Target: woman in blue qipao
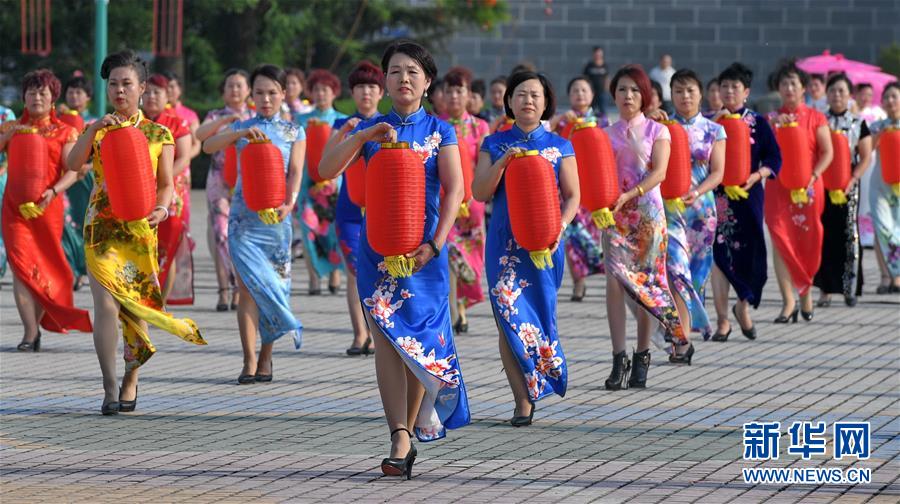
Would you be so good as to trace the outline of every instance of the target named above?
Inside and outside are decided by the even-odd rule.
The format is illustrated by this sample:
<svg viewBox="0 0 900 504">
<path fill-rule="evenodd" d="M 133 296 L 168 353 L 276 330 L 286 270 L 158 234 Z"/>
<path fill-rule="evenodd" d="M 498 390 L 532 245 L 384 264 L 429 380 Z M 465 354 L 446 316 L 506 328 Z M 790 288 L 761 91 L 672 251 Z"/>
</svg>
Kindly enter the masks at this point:
<svg viewBox="0 0 900 504">
<path fill-rule="evenodd" d="M 720 114 L 738 114 L 750 129 L 751 173 L 743 189 L 749 193 L 748 199 L 730 200 L 721 186 L 715 190 L 718 223 L 713 248 L 714 266 L 711 278 L 717 317 L 717 329 L 711 340 L 725 342 L 733 330 L 728 316 L 729 292 L 731 286 L 735 289 L 738 301 L 732 310 L 743 334 L 750 339 L 756 339 L 756 330 L 749 313 L 749 307 L 758 308 L 764 286 L 767 280 L 767 256 L 763 220 L 764 187 L 762 181 L 776 176 L 781 168 L 781 155 L 774 134 L 765 118 L 744 106 L 749 96 L 753 74 L 751 70 L 740 63 L 733 63 L 719 75 L 720 92 L 725 108 Z"/>
<path fill-rule="evenodd" d="M 387 273 L 384 258 L 369 246 L 364 218 L 357 256 L 357 284 L 376 349 L 376 372 L 383 405 L 392 440 L 391 455 L 382 461 L 381 468 L 385 475 L 410 476 L 417 452 L 411 441 L 410 427 L 421 442 L 444 438 L 446 430 L 467 425 L 470 420 L 466 393 L 452 334 L 449 307 L 449 268 L 445 243 L 458 211 L 458 205 L 445 203 L 462 201 L 463 181 L 455 131 L 450 125 L 426 113 L 421 104 L 426 91 L 437 74 L 437 68 L 431 55 L 420 45 L 407 41 L 396 41 L 385 50 L 381 65 L 386 77 L 386 89 L 394 102 L 390 114 L 359 123 L 350 136 L 324 153 L 319 173 L 326 178 L 335 178 L 361 155 L 369 162 L 386 140 L 405 142 L 422 157 L 426 178 L 426 208 L 423 243 L 408 255 L 417 262 L 411 277 L 396 278 Z M 445 192 L 443 200 L 438 197 L 442 186 Z"/>
<path fill-rule="evenodd" d="M 563 278 L 565 259 L 564 247 L 559 246 L 561 236 L 578 211 L 579 197 L 577 170 L 573 147 L 569 141 L 545 130 L 540 122 L 553 116 L 555 108 L 555 99 L 551 85 L 543 75 L 532 72 L 519 72 L 509 78 L 504 99 L 507 115 L 516 119 L 511 129 L 488 136 L 483 142 L 473 185 L 473 196 L 480 201 L 491 202 L 493 207 L 486 246 L 485 264 L 492 308 L 500 334 L 499 342 L 501 358 L 515 401 L 514 417 L 509 421 L 516 427 L 531 425 L 537 400 L 552 394 L 565 395 L 567 384 L 567 366 L 558 334 L 557 319 L 557 293 Z M 529 251 L 518 245 L 512 233 L 504 175 L 508 164 L 515 154 L 534 149 L 552 164 L 561 193 L 561 217 L 559 237 L 553 246 L 552 266 L 539 271 L 530 258 Z"/>
<path fill-rule="evenodd" d="M 257 116 L 231 124 L 229 130 L 216 135 L 205 142 L 203 148 L 209 155 L 235 143 L 238 153 L 238 178 L 231 203 L 228 233 L 228 244 L 240 291 L 237 315 L 245 361 L 237 383 L 268 382 L 272 380 L 272 354 L 274 342 L 284 335 L 291 335 L 298 350 L 301 344 L 302 326 L 292 313 L 290 304 L 291 266 L 290 246 L 292 233 L 290 215 L 298 194 L 305 151 L 305 137 L 303 129 L 280 118 L 279 111 L 284 98 L 285 74 L 278 66 L 264 64 L 254 70 L 250 78 L 253 99 L 257 107 Z M 262 221 L 258 213 L 249 209 L 243 199 L 243 176 L 253 176 L 253 166 L 245 166 L 240 162 L 241 154 L 250 141 L 268 139 L 281 151 L 287 180 L 284 202 L 277 210 L 279 221 L 275 224 L 268 224 Z M 257 359 L 255 352 L 258 331 L 263 342 Z"/>
<path fill-rule="evenodd" d="M 347 273 L 347 300 L 354 336 L 352 344 L 346 351 L 348 356 L 369 355 L 372 351 L 373 342 L 369 333 L 361 306 L 356 276 L 358 245 L 363 220 L 362 209 L 350 200 L 345 172 L 343 175 L 335 212 L 336 230 Z M 359 122 L 380 116 L 377 107 L 384 94 L 384 75 L 376 65 L 367 61 L 361 61 L 348 76 L 351 93 L 358 111 L 350 117 L 335 120 L 333 124 L 333 134 L 325 149 L 344 140 L 347 134 L 355 128 Z"/>
<path fill-rule="evenodd" d="M 704 117 L 700 113 L 702 83 L 696 73 L 688 69 L 676 71 L 671 80 L 672 96 L 676 112 L 674 117 L 686 130 L 690 147 L 692 166 L 691 189 L 682 198 L 686 208 L 683 212 L 665 207 L 669 240 L 667 250 L 667 265 L 670 287 L 683 324 L 686 330 L 699 331 L 707 340 L 711 335 L 711 328 L 705 306 L 705 288 L 713 263 L 712 247 L 717 226 L 715 200 L 713 190 L 721 183 L 724 172 L 725 150 L 725 131 L 722 126 Z M 676 346 L 669 362 L 690 364 L 693 349 Z"/>
</svg>

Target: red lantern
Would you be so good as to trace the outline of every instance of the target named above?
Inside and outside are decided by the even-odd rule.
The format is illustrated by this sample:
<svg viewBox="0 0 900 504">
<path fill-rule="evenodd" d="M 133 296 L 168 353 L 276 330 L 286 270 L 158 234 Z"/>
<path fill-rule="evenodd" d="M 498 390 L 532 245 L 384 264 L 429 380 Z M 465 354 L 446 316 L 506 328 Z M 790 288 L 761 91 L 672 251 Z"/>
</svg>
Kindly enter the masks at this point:
<svg viewBox="0 0 900 504">
<path fill-rule="evenodd" d="M 885 183 L 890 186 L 895 196 L 900 197 L 900 129 L 891 127 L 884 130 L 879 139 L 879 157 L 881 164 L 882 178 Z"/>
<path fill-rule="evenodd" d="M 369 161 L 366 170 L 366 229 L 368 242 L 374 251 L 384 256 L 388 273 L 395 278 L 410 277 L 416 264 L 414 259 L 404 256 L 419 247 L 423 240 L 425 216 L 425 171 L 421 157 L 412 150 L 406 142 L 382 143 L 381 147 Z"/>
<path fill-rule="evenodd" d="M 831 202 L 836 205 L 840 205 L 848 203 L 844 191 L 850 181 L 851 175 L 851 154 L 848 139 L 846 133 L 840 130 L 831 130 L 831 138 L 833 149 L 833 157 L 828 169 L 824 172 L 823 177 L 824 188 L 828 191 Z"/>
<path fill-rule="evenodd" d="M 68 110 L 57 117 L 61 120 L 60 121 L 73 127 L 80 135 L 84 127 L 84 120 L 78 111 L 74 110 Z"/>
<path fill-rule="evenodd" d="M 666 205 L 670 211 L 684 211 L 685 207 L 681 197 L 689 191 L 691 184 L 692 166 L 690 145 L 686 130 L 676 121 L 670 120 L 663 122 L 669 130 L 671 137 L 671 150 L 666 172 L 666 176 L 660 187 L 661 193 Z"/>
<path fill-rule="evenodd" d="M 751 169 L 751 135 L 749 127 L 743 120 L 741 114 L 727 114 L 718 121 L 723 127 L 727 136 L 726 145 L 724 173 L 722 182 L 727 198 L 734 200 L 748 198 L 749 194 L 742 188 L 746 183 L 749 177 Z"/>
<path fill-rule="evenodd" d="M 554 170 L 550 162 L 541 156 L 537 150 L 531 150 L 515 155 L 506 169 L 505 182 L 510 221 L 514 238 L 519 245 L 529 251 L 532 261 L 538 269 L 553 268 L 552 255 L 549 248 L 559 237 L 561 229 L 561 213 L 558 188 Z"/>
<path fill-rule="evenodd" d="M 236 146 L 233 144 L 227 147 L 224 152 L 223 179 L 228 188 L 233 190 L 235 188 L 237 180 L 237 153 Z"/>
<path fill-rule="evenodd" d="M 568 122 L 564 127 L 560 133 L 560 136 L 566 139 L 570 139 L 575 127 L 584 123 L 584 118 L 577 118 L 573 121 Z"/>
<path fill-rule="evenodd" d="M 38 201 L 42 193 L 47 187 L 48 146 L 45 140 L 34 127 L 17 131 L 9 142 L 8 151 L 8 183 L 5 196 L 10 197 L 16 207 L 22 204 Z"/>
<path fill-rule="evenodd" d="M 100 144 L 100 154 L 112 212 L 121 221 L 132 221 L 145 218 L 152 210 L 156 202 L 157 183 L 149 153 L 149 148 L 147 140 L 143 133 L 127 121 L 118 125 L 109 127 Z"/>
<path fill-rule="evenodd" d="M 310 119 L 307 124 L 306 133 L 306 159 L 308 172 L 313 182 L 318 183 L 325 181 L 319 174 L 318 168 L 324 151 L 324 148 L 331 134 L 331 126 L 326 122 Z"/>
<path fill-rule="evenodd" d="M 571 137 L 571 141 L 575 151 L 578 170 L 581 199 L 581 206 L 591 211 L 594 223 L 600 228 L 605 228 L 615 224 L 614 218 L 610 209 L 615 203 L 621 194 L 618 178 L 615 156 L 608 136 L 602 129 L 598 128 L 596 122 L 588 122 L 575 127 Z"/>
<path fill-rule="evenodd" d="M 244 201 L 249 209 L 255 212 L 261 212 L 280 207 L 284 202 L 285 189 L 284 160 L 281 156 L 281 152 L 270 140 L 253 140 L 241 152 L 241 184 L 244 194 Z"/>
<path fill-rule="evenodd" d="M 464 195 L 460 207 L 459 216 L 464 217 L 469 217 L 469 212 L 468 204 L 472 199 L 472 183 L 474 179 L 474 172 L 473 159 L 468 146 L 465 141 L 460 141 L 458 145 L 460 157 L 464 188 Z"/>
<path fill-rule="evenodd" d="M 792 122 L 776 127 L 776 140 L 781 151 L 782 159 L 782 167 L 779 173 L 778 178 L 782 186 L 790 190 L 792 203 L 808 203 L 808 196 L 806 190 L 812 175 L 812 161 L 806 129 L 800 128 L 797 122 Z"/>
<path fill-rule="evenodd" d="M 361 154 L 355 162 L 348 167 L 346 171 L 346 180 L 349 197 L 352 203 L 364 209 L 366 200 L 366 164 L 363 156 Z"/>
</svg>

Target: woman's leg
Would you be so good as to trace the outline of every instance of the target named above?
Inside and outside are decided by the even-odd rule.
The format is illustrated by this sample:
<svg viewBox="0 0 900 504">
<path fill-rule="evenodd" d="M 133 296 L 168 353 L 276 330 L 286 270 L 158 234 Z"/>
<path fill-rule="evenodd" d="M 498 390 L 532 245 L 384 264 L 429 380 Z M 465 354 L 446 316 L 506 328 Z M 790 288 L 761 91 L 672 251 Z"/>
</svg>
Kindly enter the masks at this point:
<svg viewBox="0 0 900 504">
<path fill-rule="evenodd" d="M 273 367 L 273 354 L 274 342 L 272 343 L 264 343 L 260 345 L 260 350 L 257 362 L 256 374 L 265 375 L 271 375 Z"/>
<path fill-rule="evenodd" d="M 44 311 L 40 304 L 35 300 L 27 286 L 16 277 L 15 273 L 13 276 L 13 286 L 15 303 L 24 327 L 23 342 L 33 342 L 36 338 L 40 328 L 39 323 Z"/>
<path fill-rule="evenodd" d="M 219 248 L 213 222 L 216 217 L 214 212 L 210 212 L 207 230 L 207 242 L 214 262 L 218 291 L 218 299 L 217 304 L 228 304 L 227 290 L 230 286 L 230 281 L 227 267 L 219 252 Z"/>
<path fill-rule="evenodd" d="M 502 364 L 511 390 L 513 394 L 515 406 L 514 416 L 528 416 L 525 414 L 531 412 L 530 398 L 528 394 L 525 379 L 520 370 L 520 366 L 517 359 L 511 350 L 507 341 L 505 333 L 500 326 L 500 322 L 495 319 L 499 334 L 499 347 Z"/>
<path fill-rule="evenodd" d="M 458 300 L 458 276 L 452 268 L 450 270 L 449 283 L 450 287 L 449 292 L 449 301 L 451 320 L 454 327 L 459 319 Z"/>
<path fill-rule="evenodd" d="M 304 261 L 308 273 L 309 285 L 308 287 L 310 292 L 321 291 L 319 276 L 312 263 L 312 256 L 313 252 L 306 246 L 307 241 L 303 239 L 304 255 Z"/>
<path fill-rule="evenodd" d="M 425 395 L 425 388 L 408 366 L 403 364 L 406 373 L 407 395 L 407 401 L 406 405 L 407 411 L 407 427 L 411 432 L 416 424 L 416 419 Z"/>
<path fill-rule="evenodd" d="M 335 290 L 339 289 L 341 284 L 341 271 L 337 269 L 331 271 L 329 275 L 329 287 Z"/>
<path fill-rule="evenodd" d="M 346 296 L 349 313 L 354 336 L 352 347 L 360 348 L 364 345 L 368 338 L 369 334 L 364 313 L 361 306 L 359 294 L 357 289 L 356 276 L 348 270 L 347 275 L 347 292 Z"/>
<path fill-rule="evenodd" d="M 606 273 L 606 301 L 607 315 L 614 355 L 626 350 L 626 322 L 625 295 L 623 287 L 615 277 L 610 273 Z"/>
<path fill-rule="evenodd" d="M 875 233 L 874 242 L 874 248 L 881 277 L 879 286 L 884 287 L 889 287 L 892 283 L 892 278 L 882 251 L 877 233 Z"/>
<path fill-rule="evenodd" d="M 390 431 L 400 428 L 404 428 L 413 431 L 413 426 L 410 422 L 410 417 L 415 415 L 409 413 L 410 390 L 416 387 L 408 387 L 409 382 L 405 364 L 393 346 L 378 328 L 377 323 L 366 313 L 366 320 L 372 333 L 376 350 L 375 359 L 376 375 L 380 394 L 388 426 Z M 410 446 L 410 439 L 407 435 L 398 434 L 391 437 L 392 446 L 390 454 L 392 458 L 403 457 L 408 453 Z"/>
<path fill-rule="evenodd" d="M 793 284 L 788 270 L 777 249 L 778 248 L 772 247 L 773 255 L 774 268 L 778 285 L 783 301 L 782 315 L 786 317 L 792 313 L 795 307 L 796 303 L 793 292 Z"/>
<path fill-rule="evenodd" d="M 686 303 L 677 290 L 678 289 L 672 289 L 672 293 L 678 314 L 682 324 L 686 338 L 689 340 L 691 331 L 691 315 Z M 689 343 L 682 345 L 675 344 L 675 349 L 676 353 L 682 353 L 687 350 Z M 639 324 L 639 346 L 641 346 L 640 339 L 642 333 L 640 321 L 640 316 L 638 320 Z M 648 327 L 650 322 L 648 318 Z M 648 331 L 648 338 L 650 334 Z"/>
<path fill-rule="evenodd" d="M 724 274 L 718 267 L 714 265 L 711 274 L 711 281 L 714 299 L 714 304 L 717 317 L 717 334 L 726 334 L 730 328 L 730 323 L 728 319 L 728 309 L 730 285 L 727 278 Z"/>
<path fill-rule="evenodd" d="M 174 285 L 177 272 L 177 265 L 174 257 L 171 257 L 171 263 L 166 280 L 165 285 L 162 286 L 162 295 L 163 305 L 165 305 L 168 297 Z"/>
<path fill-rule="evenodd" d="M 243 367 L 240 375 L 256 375 L 258 362 L 256 356 L 256 349 L 257 331 L 259 320 L 259 313 L 258 308 L 253 298 L 240 278 L 236 278 L 240 295 L 237 313 L 238 324 L 241 340 L 243 355 Z M 271 357 L 271 346 L 269 351 Z"/>
<path fill-rule="evenodd" d="M 104 404 L 118 401 L 118 382 L 116 374 L 116 367 L 118 339 L 118 324 L 119 304 L 112 296 L 93 276 L 89 274 L 89 282 L 94 305 L 93 336 L 94 345 L 100 366 L 103 379 L 104 397 Z"/>
<path fill-rule="evenodd" d="M 657 322 L 645 309 L 639 308 L 636 314 L 638 334 L 637 337 L 637 347 L 636 352 L 639 353 L 649 349 L 651 341 L 651 335 L 652 331 L 656 330 Z M 682 322 L 684 329 L 686 339 L 690 332 L 690 325 L 685 326 L 682 318 Z"/>
<path fill-rule="evenodd" d="M 124 373 L 119 393 L 119 398 L 124 401 L 131 401 L 137 399 L 138 375 L 139 367 L 133 367 Z M 148 327 L 145 321 L 142 320 L 138 322 L 144 332 L 148 333 Z"/>
<path fill-rule="evenodd" d="M 468 319 L 467 318 L 467 311 L 466 304 L 464 299 L 459 299 L 456 303 L 459 318 L 462 324 L 467 324 Z"/>
</svg>

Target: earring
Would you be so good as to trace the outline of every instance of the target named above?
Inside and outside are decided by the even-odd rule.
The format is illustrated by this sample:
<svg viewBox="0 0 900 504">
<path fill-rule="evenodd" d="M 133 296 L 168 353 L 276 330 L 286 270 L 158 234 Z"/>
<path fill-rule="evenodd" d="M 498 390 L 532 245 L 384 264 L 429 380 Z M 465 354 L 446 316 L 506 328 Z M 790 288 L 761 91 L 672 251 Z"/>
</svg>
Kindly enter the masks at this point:
<svg viewBox="0 0 900 504">
<path fill-rule="evenodd" d="M 426 98 L 428 97 L 428 93 L 427 90 L 424 94 L 424 97 Z"/>
<path fill-rule="evenodd" d="M 143 106 L 143 100 L 142 96 L 140 97 L 139 98 L 139 108 L 142 108 Z"/>
</svg>

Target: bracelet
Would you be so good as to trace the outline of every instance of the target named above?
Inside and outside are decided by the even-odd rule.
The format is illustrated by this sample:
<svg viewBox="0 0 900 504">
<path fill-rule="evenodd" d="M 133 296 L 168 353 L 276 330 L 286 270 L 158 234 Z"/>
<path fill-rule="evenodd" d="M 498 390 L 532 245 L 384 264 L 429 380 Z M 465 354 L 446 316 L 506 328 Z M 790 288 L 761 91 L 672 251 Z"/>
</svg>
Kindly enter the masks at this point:
<svg viewBox="0 0 900 504">
<path fill-rule="evenodd" d="M 645 193 L 644 189 L 639 185 L 641 184 L 637 184 L 635 187 L 637 190 L 639 194 L 639 196 L 643 196 Z"/>
<path fill-rule="evenodd" d="M 167 220 L 170 215 L 167 207 L 160 205 L 158 205 L 153 208 L 153 211 L 160 210 L 161 210 L 165 213 L 165 217 L 161 221 Z"/>
<path fill-rule="evenodd" d="M 431 248 L 434 254 L 434 257 L 437 258 L 440 256 L 440 250 L 436 245 L 433 239 L 428 239 L 427 243 Z"/>
<path fill-rule="evenodd" d="M 53 193 L 54 197 L 58 196 L 58 193 L 54 186 L 51 186 L 50 189 Z"/>
</svg>

